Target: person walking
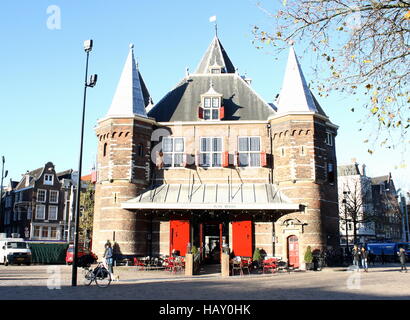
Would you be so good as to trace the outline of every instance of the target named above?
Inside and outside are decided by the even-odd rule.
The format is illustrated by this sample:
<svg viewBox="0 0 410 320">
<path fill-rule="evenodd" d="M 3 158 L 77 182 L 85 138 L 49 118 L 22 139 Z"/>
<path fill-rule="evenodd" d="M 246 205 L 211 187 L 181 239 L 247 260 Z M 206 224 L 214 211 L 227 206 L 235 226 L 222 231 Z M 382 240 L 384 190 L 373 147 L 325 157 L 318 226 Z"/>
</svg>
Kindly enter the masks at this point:
<svg viewBox="0 0 410 320">
<path fill-rule="evenodd" d="M 362 266 L 364 270 L 364 272 L 368 272 L 368 262 L 369 252 L 364 248 L 366 247 L 362 247 L 361 252 L 361 260 Z"/>
<path fill-rule="evenodd" d="M 360 252 L 360 251 L 357 245 L 354 245 L 353 249 L 352 250 L 353 260 L 353 264 L 358 270 L 359 268 Z"/>
<path fill-rule="evenodd" d="M 399 252 L 396 254 L 398 254 L 401 266 L 401 268 L 400 272 L 403 272 L 403 269 L 407 274 L 407 269 L 405 264 L 406 262 L 406 255 L 405 250 L 404 248 L 400 248 Z"/>
</svg>

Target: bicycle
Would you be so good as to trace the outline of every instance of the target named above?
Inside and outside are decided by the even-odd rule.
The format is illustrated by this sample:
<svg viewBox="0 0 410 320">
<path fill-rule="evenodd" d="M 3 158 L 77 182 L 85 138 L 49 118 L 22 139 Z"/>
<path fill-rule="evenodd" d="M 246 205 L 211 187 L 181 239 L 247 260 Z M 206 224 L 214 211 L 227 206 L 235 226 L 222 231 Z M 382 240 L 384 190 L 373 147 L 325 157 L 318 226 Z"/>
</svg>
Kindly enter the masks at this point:
<svg viewBox="0 0 410 320">
<path fill-rule="evenodd" d="M 89 286 L 94 280 L 98 287 L 104 288 L 109 286 L 112 280 L 110 272 L 108 271 L 103 262 L 99 262 L 97 266 L 93 269 L 87 268 L 83 268 L 85 269 L 85 273 L 84 284 L 88 286 Z"/>
</svg>

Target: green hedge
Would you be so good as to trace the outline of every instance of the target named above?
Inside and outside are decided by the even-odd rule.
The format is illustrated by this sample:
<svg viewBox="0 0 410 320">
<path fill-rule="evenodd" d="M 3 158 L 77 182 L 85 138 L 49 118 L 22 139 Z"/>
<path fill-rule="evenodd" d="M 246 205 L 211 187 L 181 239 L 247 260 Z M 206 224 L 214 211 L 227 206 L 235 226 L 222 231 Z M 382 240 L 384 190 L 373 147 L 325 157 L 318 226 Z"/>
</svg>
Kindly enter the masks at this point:
<svg viewBox="0 0 410 320">
<path fill-rule="evenodd" d="M 45 264 L 64 264 L 65 262 L 66 252 L 68 248 L 68 244 L 54 243 L 28 243 L 32 253 L 32 263 Z"/>
</svg>

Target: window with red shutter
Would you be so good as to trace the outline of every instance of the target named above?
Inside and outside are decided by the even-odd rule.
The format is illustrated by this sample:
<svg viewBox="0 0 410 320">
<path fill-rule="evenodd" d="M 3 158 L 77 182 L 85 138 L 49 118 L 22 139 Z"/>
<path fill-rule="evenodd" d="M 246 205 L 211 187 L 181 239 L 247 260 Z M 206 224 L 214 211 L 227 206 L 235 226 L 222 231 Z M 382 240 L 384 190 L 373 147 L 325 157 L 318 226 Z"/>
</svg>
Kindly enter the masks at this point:
<svg viewBox="0 0 410 320">
<path fill-rule="evenodd" d="M 227 167 L 229 167 L 229 154 L 226 150 L 225 152 L 223 152 L 222 162 L 222 166 L 226 168 Z"/>
<path fill-rule="evenodd" d="M 224 106 L 222 106 L 220 107 L 219 118 L 220 120 L 224 118 Z"/>
<path fill-rule="evenodd" d="M 266 167 L 267 165 L 267 157 L 266 152 L 261 152 L 260 157 L 261 157 L 260 159 L 261 165 L 262 167 Z"/>
</svg>

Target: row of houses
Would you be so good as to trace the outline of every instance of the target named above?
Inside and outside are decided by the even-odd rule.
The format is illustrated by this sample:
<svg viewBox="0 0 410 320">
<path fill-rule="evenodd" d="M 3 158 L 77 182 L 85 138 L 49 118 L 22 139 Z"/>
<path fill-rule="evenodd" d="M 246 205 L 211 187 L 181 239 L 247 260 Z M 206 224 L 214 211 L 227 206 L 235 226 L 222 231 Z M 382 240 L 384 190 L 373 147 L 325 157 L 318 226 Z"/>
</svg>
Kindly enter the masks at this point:
<svg viewBox="0 0 410 320">
<path fill-rule="evenodd" d="M 406 240 L 405 233 L 408 227 L 405 215 L 407 207 L 401 208 L 399 201 L 399 194 L 396 190 L 392 176 L 390 173 L 384 176 L 370 177 L 366 174 L 366 164 L 361 166 L 356 162 L 349 165 L 338 166 L 338 182 L 339 212 L 340 218 L 339 222 L 341 245 L 346 245 L 346 238 L 350 245 L 354 243 L 380 242 L 401 241 Z"/>
<path fill-rule="evenodd" d="M 0 227 L 0 232 L 4 233 L 9 237 L 21 237 L 27 240 L 36 241 L 72 241 L 74 233 L 74 214 L 76 199 L 75 191 L 77 186 L 78 173 L 71 169 L 60 172 L 56 172 L 53 162 L 47 162 L 44 166 L 31 171 L 24 172 L 20 181 L 10 181 L 9 185 L 4 188 L 1 204 Z M 83 177 L 82 180 L 87 179 L 87 177 Z"/>
</svg>

